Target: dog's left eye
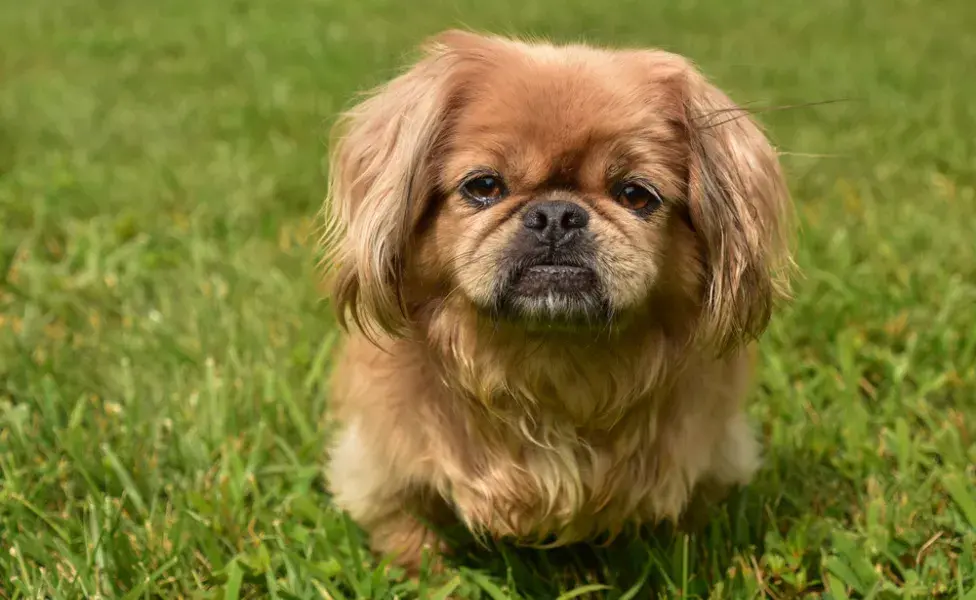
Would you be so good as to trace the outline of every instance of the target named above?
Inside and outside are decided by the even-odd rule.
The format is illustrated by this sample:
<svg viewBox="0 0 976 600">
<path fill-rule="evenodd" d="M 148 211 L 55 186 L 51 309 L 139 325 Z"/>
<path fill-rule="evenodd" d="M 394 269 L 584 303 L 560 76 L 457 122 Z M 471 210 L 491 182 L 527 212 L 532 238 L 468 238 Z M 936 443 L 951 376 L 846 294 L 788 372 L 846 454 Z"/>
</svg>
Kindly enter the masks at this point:
<svg viewBox="0 0 976 600">
<path fill-rule="evenodd" d="M 618 184 L 613 191 L 613 195 L 619 204 L 633 211 L 641 213 L 648 213 L 659 207 L 663 203 L 663 199 L 655 187 L 643 181 L 633 180 L 628 180 Z"/>
<path fill-rule="evenodd" d="M 487 204 L 495 202 L 503 198 L 507 192 L 504 183 L 499 176 L 492 175 L 482 175 L 467 180 L 461 186 L 461 193 L 468 199 L 480 204 Z"/>
</svg>

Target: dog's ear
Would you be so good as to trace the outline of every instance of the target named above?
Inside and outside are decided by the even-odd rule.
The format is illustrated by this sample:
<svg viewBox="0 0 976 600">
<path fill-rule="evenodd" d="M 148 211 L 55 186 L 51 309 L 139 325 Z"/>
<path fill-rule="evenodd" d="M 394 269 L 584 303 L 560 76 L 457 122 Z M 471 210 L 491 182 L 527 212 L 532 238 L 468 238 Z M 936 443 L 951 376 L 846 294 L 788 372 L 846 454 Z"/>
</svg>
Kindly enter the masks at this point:
<svg viewBox="0 0 976 600">
<path fill-rule="evenodd" d="M 689 140 L 688 200 L 692 224 L 702 241 L 708 280 L 701 331 L 702 337 L 725 352 L 762 333 L 768 323 L 775 299 L 788 294 L 790 200 L 776 152 L 749 112 L 737 106 L 721 91 L 712 85 L 689 64 L 678 77 L 683 117 Z"/>
<path fill-rule="evenodd" d="M 410 236 L 434 190 L 432 155 L 441 138 L 460 83 L 464 64 L 475 46 L 490 43 L 483 37 L 461 32 L 447 32 L 427 42 L 422 59 L 401 75 L 370 93 L 366 99 L 341 116 L 335 127 L 329 173 L 330 189 L 326 205 L 326 229 L 323 238 L 324 258 L 335 309 L 342 325 L 347 327 L 349 316 L 364 333 L 398 335 L 407 322 L 402 292 L 404 269 Z"/>
</svg>

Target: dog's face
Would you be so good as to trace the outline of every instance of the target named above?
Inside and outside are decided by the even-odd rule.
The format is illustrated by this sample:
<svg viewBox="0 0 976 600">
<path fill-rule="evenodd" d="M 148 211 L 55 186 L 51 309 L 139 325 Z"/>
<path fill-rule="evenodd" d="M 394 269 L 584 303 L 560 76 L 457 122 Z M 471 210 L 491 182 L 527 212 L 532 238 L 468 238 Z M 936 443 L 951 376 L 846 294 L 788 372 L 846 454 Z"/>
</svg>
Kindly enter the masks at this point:
<svg viewBox="0 0 976 600">
<path fill-rule="evenodd" d="M 519 321 L 530 327 L 601 327 L 630 315 L 663 319 L 675 315 L 674 304 L 684 304 L 699 330 L 723 347 L 758 332 L 765 325 L 775 288 L 772 272 L 780 251 L 786 196 L 773 150 L 753 122 L 681 58 L 667 53 L 531 45 L 455 32 L 441 37 L 425 59 L 348 114 L 333 164 L 333 234 L 328 243 L 337 268 L 336 293 L 342 313 L 350 307 L 357 322 L 394 332 L 417 306 L 434 303 L 443 308 L 463 303 L 495 317 Z"/>
<path fill-rule="evenodd" d="M 607 318 L 644 306 L 662 275 L 662 263 L 676 237 L 691 241 L 686 209 L 681 200 L 685 194 L 687 144 L 682 138 L 674 101 L 658 91 L 640 65 L 599 55 L 579 64 L 552 63 L 544 57 L 511 50 L 512 56 L 486 68 L 466 88 L 468 94 L 444 140 L 436 173 L 440 205 L 434 210 L 432 231 L 423 249 L 443 254 L 437 266 L 448 268 L 464 296 L 484 310 L 543 326 L 563 322 L 602 326 Z"/>
</svg>

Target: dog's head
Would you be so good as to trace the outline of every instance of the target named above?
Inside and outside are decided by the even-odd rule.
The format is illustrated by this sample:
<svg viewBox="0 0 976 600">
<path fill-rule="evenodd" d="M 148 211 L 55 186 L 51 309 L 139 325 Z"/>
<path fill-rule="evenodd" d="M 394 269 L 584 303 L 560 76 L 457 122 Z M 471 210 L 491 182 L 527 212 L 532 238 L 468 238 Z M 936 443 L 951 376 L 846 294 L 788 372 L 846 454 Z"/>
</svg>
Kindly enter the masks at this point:
<svg viewBox="0 0 976 600">
<path fill-rule="evenodd" d="M 422 308 L 458 306 L 530 327 L 579 329 L 687 314 L 696 334 L 725 349 L 761 332 L 768 320 L 773 300 L 781 290 L 780 267 L 788 260 L 784 243 L 788 198 L 774 150 L 753 120 L 710 83 L 684 58 L 664 52 L 530 44 L 452 31 L 435 38 L 418 64 L 374 93 L 342 118 L 332 160 L 327 262 L 333 269 L 333 292 L 341 319 L 350 314 L 363 330 L 400 335 Z"/>
</svg>

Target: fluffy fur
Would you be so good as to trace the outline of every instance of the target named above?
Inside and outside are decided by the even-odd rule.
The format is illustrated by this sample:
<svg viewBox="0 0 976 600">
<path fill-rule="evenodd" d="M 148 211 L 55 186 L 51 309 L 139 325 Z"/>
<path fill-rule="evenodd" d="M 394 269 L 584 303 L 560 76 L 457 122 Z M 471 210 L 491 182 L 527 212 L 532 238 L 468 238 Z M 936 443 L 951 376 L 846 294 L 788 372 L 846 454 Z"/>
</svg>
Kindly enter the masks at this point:
<svg viewBox="0 0 976 600">
<path fill-rule="evenodd" d="M 395 554 L 402 565 L 417 566 L 424 548 L 445 549 L 429 525 L 454 516 L 477 534 L 536 544 L 559 544 L 614 535 L 629 526 L 679 518 L 697 489 L 745 484 L 758 466 L 759 448 L 742 413 L 751 365 L 749 348 L 768 322 L 774 302 L 786 289 L 788 197 L 775 152 L 754 121 L 680 56 L 653 50 L 616 50 L 531 43 L 450 31 L 429 42 L 420 61 L 343 116 L 334 148 L 324 245 L 335 309 L 350 331 L 336 366 L 332 408 L 340 427 L 330 454 L 328 477 L 336 502 L 369 532 L 376 551 Z M 581 230 L 560 229 L 552 240 L 527 229 L 530 210 L 555 201 L 581 208 L 589 219 Z M 467 178 L 484 171 L 505 183 L 497 201 L 479 204 L 461 192 Z M 649 182 L 661 201 L 639 211 L 619 202 L 619 181 Z M 522 293 L 514 284 L 531 272 L 569 292 Z M 566 278 L 563 272 L 586 272 L 587 285 Z M 538 275 L 537 265 L 554 265 L 556 275 Z"/>
</svg>

